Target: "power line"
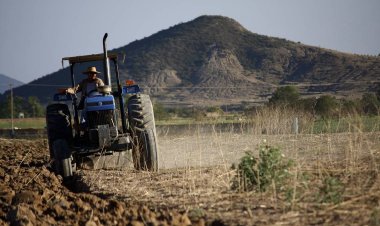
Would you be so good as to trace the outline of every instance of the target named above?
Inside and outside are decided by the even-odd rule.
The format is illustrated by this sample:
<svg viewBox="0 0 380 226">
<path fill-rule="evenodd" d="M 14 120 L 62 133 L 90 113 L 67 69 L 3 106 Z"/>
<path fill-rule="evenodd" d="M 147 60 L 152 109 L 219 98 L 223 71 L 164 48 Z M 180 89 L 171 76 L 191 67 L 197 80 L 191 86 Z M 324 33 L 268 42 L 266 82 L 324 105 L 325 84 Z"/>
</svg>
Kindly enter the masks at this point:
<svg viewBox="0 0 380 226">
<path fill-rule="evenodd" d="M 258 85 L 265 86 L 268 88 L 272 88 L 288 86 L 304 87 L 317 86 L 330 86 L 334 85 L 357 84 L 369 84 L 380 83 L 380 81 L 345 81 L 347 82 L 340 83 L 336 82 L 328 83 L 291 83 L 281 84 L 263 83 L 255 84 Z M 190 86 L 192 87 L 174 86 L 169 87 L 167 86 L 141 86 L 142 88 L 157 89 L 238 89 L 236 88 L 241 89 L 243 88 L 250 89 L 254 86 L 253 85 L 249 85 L 245 86 Z M 16 87 L 26 86 L 49 87 L 70 87 L 70 85 L 68 84 L 24 84 Z M 0 86 L 9 86 L 9 84 L 0 84 Z"/>
<path fill-rule="evenodd" d="M 24 85 L 20 85 L 16 87 L 13 88 L 15 88 L 23 86 L 32 86 L 47 87 L 67 87 L 71 85 L 67 84 L 61 85 L 45 84 L 22 84 Z M 0 85 L 1 86 L 10 86 L 8 85 Z"/>
</svg>

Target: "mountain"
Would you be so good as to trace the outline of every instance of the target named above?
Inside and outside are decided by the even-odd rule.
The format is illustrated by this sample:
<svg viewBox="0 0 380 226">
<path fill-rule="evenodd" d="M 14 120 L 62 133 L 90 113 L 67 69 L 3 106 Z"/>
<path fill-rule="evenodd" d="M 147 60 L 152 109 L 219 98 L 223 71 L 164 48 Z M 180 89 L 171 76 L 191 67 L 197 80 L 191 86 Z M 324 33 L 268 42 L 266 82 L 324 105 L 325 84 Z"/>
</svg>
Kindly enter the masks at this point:
<svg viewBox="0 0 380 226">
<path fill-rule="evenodd" d="M 303 95 L 317 95 L 328 93 L 338 96 L 355 96 L 375 90 L 375 82 L 379 82 L 378 76 L 380 72 L 380 57 L 349 54 L 302 44 L 280 38 L 270 37 L 254 33 L 246 29 L 233 19 L 220 16 L 201 16 L 189 22 L 179 24 L 140 40 L 135 41 L 125 46 L 110 51 L 125 54 L 125 60 L 120 65 L 120 74 L 122 81 L 128 78 L 136 81 L 157 101 L 167 105 L 219 105 L 249 103 L 257 103 L 265 101 L 278 86 L 290 84 L 297 85 Z M 17 95 L 26 96 L 32 93 L 46 103 L 52 95 L 58 86 L 69 86 L 69 69 L 66 68 L 40 78 L 25 86 L 15 89 Z M 78 72 L 84 69 L 87 65 L 81 65 Z M 78 75 L 75 79 L 80 80 L 84 76 Z M 101 67 L 101 63 L 96 66 Z"/>
<path fill-rule="evenodd" d="M 25 84 L 19 81 L 9 77 L 2 74 L 0 74 L 0 94 L 3 94 L 5 91 L 10 89 L 10 85 L 11 83 L 13 87 L 17 87 L 22 85 Z"/>
</svg>

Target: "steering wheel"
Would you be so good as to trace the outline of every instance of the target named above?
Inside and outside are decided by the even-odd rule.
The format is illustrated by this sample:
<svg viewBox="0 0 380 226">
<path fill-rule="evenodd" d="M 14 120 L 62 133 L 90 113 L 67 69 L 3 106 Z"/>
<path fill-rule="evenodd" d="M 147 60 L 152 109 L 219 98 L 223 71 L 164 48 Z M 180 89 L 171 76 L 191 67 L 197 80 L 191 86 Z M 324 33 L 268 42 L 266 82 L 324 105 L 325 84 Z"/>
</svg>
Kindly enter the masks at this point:
<svg viewBox="0 0 380 226">
<path fill-rule="evenodd" d="M 94 90 L 89 91 L 87 95 L 88 97 L 97 95 L 98 94 L 99 94 L 100 93 L 96 90 L 98 89 L 94 89 Z M 96 92 L 97 94 L 95 94 Z"/>
</svg>

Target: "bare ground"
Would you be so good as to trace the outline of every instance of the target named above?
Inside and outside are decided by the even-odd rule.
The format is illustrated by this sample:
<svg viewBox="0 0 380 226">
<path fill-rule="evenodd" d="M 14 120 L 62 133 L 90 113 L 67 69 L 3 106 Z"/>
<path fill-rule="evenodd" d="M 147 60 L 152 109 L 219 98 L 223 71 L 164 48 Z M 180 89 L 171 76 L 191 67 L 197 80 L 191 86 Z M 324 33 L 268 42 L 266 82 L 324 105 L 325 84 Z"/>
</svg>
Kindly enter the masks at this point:
<svg viewBox="0 0 380 226">
<path fill-rule="evenodd" d="M 114 170 L 80 170 L 76 188 L 70 190 L 61 185 L 61 179 L 48 170 L 48 155 L 46 140 L 8 140 L 0 139 L 0 223 L 25 223 L 30 222 L 34 224 L 117 224 L 124 225 L 130 223 L 184 225 L 188 224 L 267 225 L 375 225 L 380 222 L 380 185 L 378 174 L 380 159 L 380 133 L 344 133 L 313 135 L 256 135 L 244 133 L 217 133 L 203 134 L 196 131 L 191 135 L 160 136 L 159 141 L 161 170 L 157 173 L 139 172 L 132 169 Z M 295 177 L 290 183 L 297 193 L 290 199 L 272 189 L 264 193 L 246 192 L 237 192 L 231 189 L 231 180 L 236 173 L 230 166 L 235 163 L 248 151 L 256 153 L 260 144 L 278 146 L 284 152 L 285 156 L 294 160 L 296 164 L 292 169 L 294 176 L 304 172 L 307 178 Z M 341 191 L 342 200 L 337 204 L 320 200 L 319 194 L 325 177 L 339 178 L 345 188 Z"/>
</svg>

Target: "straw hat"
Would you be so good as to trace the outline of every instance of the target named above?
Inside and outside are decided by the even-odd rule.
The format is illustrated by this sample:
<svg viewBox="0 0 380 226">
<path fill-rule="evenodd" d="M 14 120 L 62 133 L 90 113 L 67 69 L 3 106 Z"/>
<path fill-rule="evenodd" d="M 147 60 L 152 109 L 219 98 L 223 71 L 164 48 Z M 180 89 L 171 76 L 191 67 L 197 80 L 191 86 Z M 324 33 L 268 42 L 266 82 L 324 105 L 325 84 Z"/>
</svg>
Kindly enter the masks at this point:
<svg viewBox="0 0 380 226">
<path fill-rule="evenodd" d="M 96 70 L 96 67 L 92 66 L 94 67 L 88 67 L 88 69 L 82 73 L 85 74 L 92 74 L 93 73 L 98 74 L 101 73 Z"/>
</svg>

